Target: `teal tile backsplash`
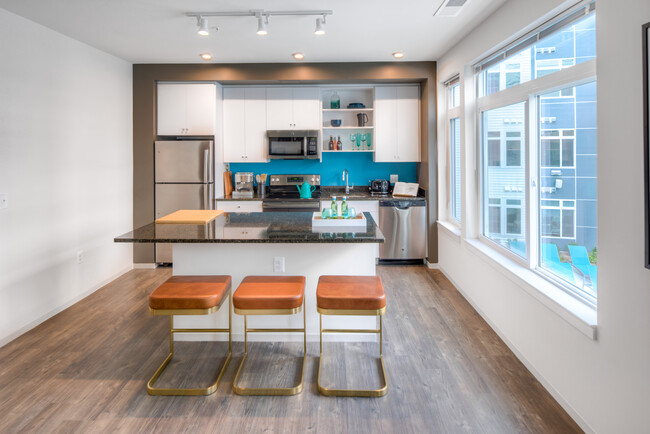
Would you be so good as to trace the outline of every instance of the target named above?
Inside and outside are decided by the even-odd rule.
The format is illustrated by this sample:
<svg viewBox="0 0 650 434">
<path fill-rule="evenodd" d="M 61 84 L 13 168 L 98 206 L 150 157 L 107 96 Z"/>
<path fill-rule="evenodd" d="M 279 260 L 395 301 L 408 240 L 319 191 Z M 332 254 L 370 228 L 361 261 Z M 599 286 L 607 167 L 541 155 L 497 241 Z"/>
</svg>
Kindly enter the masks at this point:
<svg viewBox="0 0 650 434">
<path fill-rule="evenodd" d="M 346 185 L 341 179 L 343 170 L 348 169 L 350 185 L 369 185 L 369 181 L 375 179 L 389 179 L 389 174 L 399 174 L 399 181 L 406 182 L 417 182 L 416 163 L 377 163 L 373 161 L 373 154 L 369 152 L 343 152 L 339 153 L 329 152 L 323 154 L 323 161 L 315 160 L 272 160 L 267 163 L 230 163 L 230 169 L 233 173 L 240 172 L 266 173 L 270 175 L 275 174 L 321 174 L 321 185 Z"/>
</svg>

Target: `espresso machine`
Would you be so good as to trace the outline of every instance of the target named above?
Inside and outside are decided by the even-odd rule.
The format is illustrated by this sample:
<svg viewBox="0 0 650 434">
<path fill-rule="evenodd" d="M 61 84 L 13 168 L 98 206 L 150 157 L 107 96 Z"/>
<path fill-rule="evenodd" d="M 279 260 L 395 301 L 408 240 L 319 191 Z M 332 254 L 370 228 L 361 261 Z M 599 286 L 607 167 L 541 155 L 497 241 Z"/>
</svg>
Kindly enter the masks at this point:
<svg viewBox="0 0 650 434">
<path fill-rule="evenodd" d="M 232 199 L 243 198 L 252 198 L 254 191 L 254 176 L 252 172 L 236 172 L 234 176 L 235 182 L 234 190 L 232 193 Z"/>
</svg>

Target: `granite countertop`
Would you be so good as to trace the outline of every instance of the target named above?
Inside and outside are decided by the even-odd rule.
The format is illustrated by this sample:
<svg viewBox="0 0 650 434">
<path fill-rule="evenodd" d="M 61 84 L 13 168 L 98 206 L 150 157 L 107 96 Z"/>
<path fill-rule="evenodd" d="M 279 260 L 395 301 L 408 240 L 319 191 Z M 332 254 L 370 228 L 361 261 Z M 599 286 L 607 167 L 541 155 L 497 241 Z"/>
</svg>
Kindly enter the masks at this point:
<svg viewBox="0 0 650 434">
<path fill-rule="evenodd" d="M 260 196 L 258 196 L 254 194 L 252 197 L 234 198 L 230 195 L 226 196 L 221 196 L 216 198 L 215 201 L 260 201 L 264 199 L 264 197 Z"/>
<path fill-rule="evenodd" d="M 398 200 L 411 200 L 414 198 L 398 197 L 393 197 L 390 195 L 382 197 L 378 196 L 371 196 L 368 186 L 356 186 L 350 190 L 350 194 L 345 194 L 345 188 L 341 186 L 322 186 L 320 200 L 331 200 L 333 195 L 335 195 L 340 198 L 342 196 L 347 196 L 348 200 L 355 201 L 373 201 L 385 199 Z M 232 198 L 232 196 L 218 197 L 215 201 L 260 201 L 264 199 L 264 197 L 255 195 L 251 198 Z M 417 199 L 425 199 L 425 191 L 420 187 Z"/>
<path fill-rule="evenodd" d="M 323 186 L 321 189 L 321 195 L 320 200 L 331 200 L 333 196 L 337 196 L 338 199 L 345 195 L 349 201 L 373 201 L 390 199 L 388 200 L 411 200 L 415 198 L 403 197 L 393 197 L 392 195 L 384 196 L 371 196 L 368 186 L 358 186 L 351 188 L 349 194 L 345 194 L 345 187 L 339 186 Z M 417 197 L 414 199 L 425 199 L 425 194 L 424 190 L 420 188 Z"/>
<path fill-rule="evenodd" d="M 312 212 L 256 212 L 254 213 L 226 213 L 206 225 L 172 224 L 159 224 L 151 223 L 115 238 L 114 242 L 148 243 L 152 242 L 187 243 L 384 243 L 384 237 L 370 214 L 364 213 L 367 220 L 367 227 L 340 227 L 333 233 L 331 228 L 312 228 Z"/>
</svg>

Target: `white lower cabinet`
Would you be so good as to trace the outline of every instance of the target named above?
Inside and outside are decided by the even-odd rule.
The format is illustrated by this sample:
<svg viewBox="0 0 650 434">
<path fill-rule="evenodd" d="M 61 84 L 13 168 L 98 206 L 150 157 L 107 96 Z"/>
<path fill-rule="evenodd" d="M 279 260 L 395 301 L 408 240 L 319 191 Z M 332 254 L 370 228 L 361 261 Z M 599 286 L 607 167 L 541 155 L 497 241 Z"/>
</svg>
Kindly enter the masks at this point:
<svg viewBox="0 0 650 434">
<path fill-rule="evenodd" d="M 262 212 L 262 201 L 217 201 L 216 205 L 216 209 L 225 211 L 226 212 Z"/>
</svg>

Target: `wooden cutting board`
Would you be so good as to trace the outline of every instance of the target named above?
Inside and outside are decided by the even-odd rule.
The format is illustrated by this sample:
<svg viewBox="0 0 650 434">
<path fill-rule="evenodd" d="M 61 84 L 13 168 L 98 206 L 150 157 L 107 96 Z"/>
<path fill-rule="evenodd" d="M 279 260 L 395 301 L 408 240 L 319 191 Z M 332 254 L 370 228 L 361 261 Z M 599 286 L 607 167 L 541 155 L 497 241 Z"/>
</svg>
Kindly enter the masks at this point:
<svg viewBox="0 0 650 434">
<path fill-rule="evenodd" d="M 212 221 L 225 212 L 221 210 L 180 210 L 155 220 L 155 223 L 160 224 L 206 224 Z"/>
<path fill-rule="evenodd" d="M 233 183 L 232 172 L 228 171 L 223 173 L 224 179 L 224 196 L 230 196 L 232 195 L 233 187 Z"/>
</svg>

